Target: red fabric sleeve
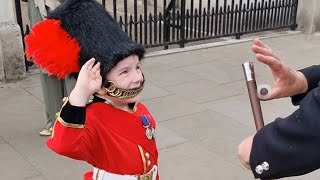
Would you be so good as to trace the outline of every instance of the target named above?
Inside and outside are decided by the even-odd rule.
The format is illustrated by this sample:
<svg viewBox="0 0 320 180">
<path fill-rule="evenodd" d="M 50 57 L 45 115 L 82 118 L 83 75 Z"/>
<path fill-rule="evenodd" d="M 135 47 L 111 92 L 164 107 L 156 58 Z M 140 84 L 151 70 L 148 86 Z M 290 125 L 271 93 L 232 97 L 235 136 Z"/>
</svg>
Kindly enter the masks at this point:
<svg viewBox="0 0 320 180">
<path fill-rule="evenodd" d="M 93 161 L 92 147 L 93 147 L 95 137 L 91 137 L 95 135 L 95 133 L 93 133 L 94 129 L 92 128 L 77 128 L 67 127 L 57 120 L 53 129 L 51 138 L 48 139 L 46 143 L 49 148 L 55 152 L 59 154 L 73 159 L 86 161 L 89 163 Z"/>
</svg>

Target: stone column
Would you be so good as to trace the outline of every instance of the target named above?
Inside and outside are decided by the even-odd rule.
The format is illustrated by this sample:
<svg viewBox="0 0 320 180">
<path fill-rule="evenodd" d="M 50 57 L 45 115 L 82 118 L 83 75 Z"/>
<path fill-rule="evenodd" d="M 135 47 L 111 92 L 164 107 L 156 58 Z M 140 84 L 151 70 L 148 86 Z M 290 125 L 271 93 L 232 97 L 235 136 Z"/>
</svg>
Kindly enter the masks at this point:
<svg viewBox="0 0 320 180">
<path fill-rule="evenodd" d="M 0 22 L 6 22 L 15 21 L 14 5 L 14 1 L 12 0 L 1 0 L 0 3 Z"/>
<path fill-rule="evenodd" d="M 320 6 L 320 1 L 318 0 L 299 0 L 297 17 L 298 29 L 305 33 L 310 34 L 311 34 L 317 31 L 320 31 L 320 10 L 319 12 Z"/>
<path fill-rule="evenodd" d="M 17 80 L 22 78 L 26 76 L 26 70 L 24 60 L 24 54 L 23 50 L 22 37 L 19 25 L 15 21 L 15 17 L 14 0 L 1 0 L 0 3 L 0 80 L 3 81 Z"/>
<path fill-rule="evenodd" d="M 4 71 L 3 60 L 2 49 L 1 40 L 0 42 L 0 81 L 5 81 L 5 76 Z"/>
</svg>

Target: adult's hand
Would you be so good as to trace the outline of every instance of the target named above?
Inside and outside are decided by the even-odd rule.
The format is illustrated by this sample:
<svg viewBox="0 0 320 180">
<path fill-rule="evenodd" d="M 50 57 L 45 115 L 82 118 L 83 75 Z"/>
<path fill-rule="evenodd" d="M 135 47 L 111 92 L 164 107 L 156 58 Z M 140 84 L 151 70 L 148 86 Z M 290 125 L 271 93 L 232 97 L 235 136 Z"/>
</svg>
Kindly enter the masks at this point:
<svg viewBox="0 0 320 180">
<path fill-rule="evenodd" d="M 270 48 L 259 39 L 255 39 L 251 47 L 252 50 L 255 54 L 257 60 L 269 66 L 275 81 L 271 90 L 271 94 L 268 98 L 263 100 L 277 99 L 278 98 L 287 97 L 306 92 L 308 88 L 307 81 L 305 77 L 301 72 L 294 70 L 282 61 L 278 57 L 271 48 Z"/>
<path fill-rule="evenodd" d="M 252 145 L 253 140 L 253 136 L 250 136 L 246 138 L 239 144 L 238 149 L 238 157 L 239 159 L 246 169 L 250 170 L 251 169 L 250 164 L 250 156 Z"/>
</svg>

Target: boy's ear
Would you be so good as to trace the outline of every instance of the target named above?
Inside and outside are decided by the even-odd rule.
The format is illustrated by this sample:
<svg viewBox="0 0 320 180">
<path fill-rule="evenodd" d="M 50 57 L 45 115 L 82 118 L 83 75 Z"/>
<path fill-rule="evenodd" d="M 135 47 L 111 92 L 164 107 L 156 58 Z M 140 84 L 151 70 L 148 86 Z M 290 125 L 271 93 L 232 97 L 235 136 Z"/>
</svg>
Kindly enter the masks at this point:
<svg viewBox="0 0 320 180">
<path fill-rule="evenodd" d="M 107 93 L 105 87 L 101 86 L 99 90 L 97 92 L 98 95 L 106 95 Z"/>
</svg>

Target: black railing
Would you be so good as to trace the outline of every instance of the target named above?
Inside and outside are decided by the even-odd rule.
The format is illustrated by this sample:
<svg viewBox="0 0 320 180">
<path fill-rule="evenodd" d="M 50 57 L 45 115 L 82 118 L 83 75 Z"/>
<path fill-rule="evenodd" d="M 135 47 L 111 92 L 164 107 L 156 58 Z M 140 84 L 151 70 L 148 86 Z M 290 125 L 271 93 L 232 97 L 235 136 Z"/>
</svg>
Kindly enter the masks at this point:
<svg viewBox="0 0 320 180">
<path fill-rule="evenodd" d="M 192 0 L 161 0 L 161 4 L 156 0 L 101 0 L 102 4 L 114 17 L 119 23 L 122 29 L 136 42 L 142 44 L 146 47 L 153 47 L 164 46 L 166 50 L 170 44 L 178 44 L 183 48 L 186 43 L 195 41 L 211 39 L 223 37 L 234 36 L 239 39 L 241 35 L 255 32 L 286 28 L 293 30 L 297 27 L 296 19 L 298 3 L 298 0 L 246 0 L 246 3 L 242 0 L 229 0 L 198 0 L 197 4 Z M 23 24 L 22 22 L 20 0 L 15 0 L 17 21 L 21 28 L 22 35 L 24 36 Z"/>
<path fill-rule="evenodd" d="M 20 27 L 20 29 L 22 36 L 23 49 L 25 49 L 25 44 L 23 39 L 24 39 L 25 34 L 27 34 L 29 33 L 29 28 L 27 25 L 25 30 L 24 31 L 22 17 L 22 14 L 20 0 L 15 0 L 14 3 L 15 3 L 15 7 L 16 19 L 17 23 Z M 28 72 L 29 66 L 33 65 L 33 63 L 29 61 L 27 61 L 26 56 L 24 56 L 25 66 L 26 64 L 26 69 Z M 25 31 L 25 33 L 23 32 Z"/>
<path fill-rule="evenodd" d="M 135 0 L 131 1 L 123 0 L 118 1 L 116 0 L 110 1 L 102 0 L 102 4 L 110 11 L 113 11 L 114 18 L 118 20 L 121 27 L 134 41 L 144 45 L 146 47 L 151 47 L 164 46 L 166 50 L 170 44 L 178 44 L 183 47 L 189 42 L 223 37 L 234 36 L 239 39 L 241 35 L 255 32 L 271 30 L 283 28 L 289 28 L 293 30 L 297 27 L 296 18 L 298 4 L 298 0 L 247 0 L 246 2 L 239 0 L 237 4 L 234 0 L 199 0 L 196 6 L 194 0 L 161 0 L 164 4 L 158 4 L 157 0 L 151 0 L 154 4 L 150 4 L 149 0 Z"/>
</svg>

